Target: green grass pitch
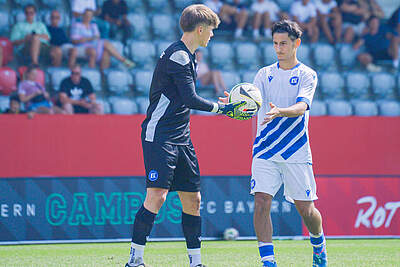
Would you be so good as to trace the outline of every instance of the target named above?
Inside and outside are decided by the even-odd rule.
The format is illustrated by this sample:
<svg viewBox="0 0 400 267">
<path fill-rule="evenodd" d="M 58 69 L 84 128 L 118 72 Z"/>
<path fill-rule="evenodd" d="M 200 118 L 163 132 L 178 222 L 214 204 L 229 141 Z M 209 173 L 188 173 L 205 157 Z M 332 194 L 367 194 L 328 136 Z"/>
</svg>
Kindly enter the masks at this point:
<svg viewBox="0 0 400 267">
<path fill-rule="evenodd" d="M 116 266 L 123 267 L 128 258 L 130 243 L 90 243 L 88 244 L 65 244 L 0 246 L 0 266 L 14 267 L 12 266 L 25 267 L 32 266 L 36 267 L 59 266 L 103 266 L 107 267 Z M 328 248 L 329 266 L 361 267 L 380 266 L 384 267 L 395 266 L 400 267 L 400 239 L 376 239 L 374 240 L 327 240 Z M 205 241 L 202 244 L 202 255 L 203 263 L 210 267 L 256 267 L 260 265 L 256 241 Z M 145 251 L 145 261 L 153 267 L 185 267 L 189 266 L 184 242 L 149 242 Z M 274 242 L 278 266 L 284 267 L 291 266 L 300 267 L 305 266 L 310 267 L 312 259 L 312 250 L 308 240 L 283 240 Z"/>
</svg>

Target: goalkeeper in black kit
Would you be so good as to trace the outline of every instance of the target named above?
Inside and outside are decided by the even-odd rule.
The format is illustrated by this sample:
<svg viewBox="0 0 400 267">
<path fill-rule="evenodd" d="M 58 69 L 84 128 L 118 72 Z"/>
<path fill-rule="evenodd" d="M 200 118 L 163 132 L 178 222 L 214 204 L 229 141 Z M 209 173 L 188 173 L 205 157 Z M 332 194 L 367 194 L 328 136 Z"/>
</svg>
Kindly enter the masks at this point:
<svg viewBox="0 0 400 267">
<path fill-rule="evenodd" d="M 201 245 L 200 188 L 200 178 L 198 161 L 190 137 L 189 121 L 190 117 L 190 109 L 193 109 L 224 114 L 232 118 L 244 120 L 252 117 L 255 113 L 239 111 L 238 108 L 244 105 L 245 101 L 227 104 L 211 102 L 198 96 L 195 91 L 196 71 L 196 63 L 194 53 L 199 46 L 206 47 L 213 34 L 213 30 L 217 28 L 220 22 L 218 16 L 210 9 L 204 5 L 191 5 L 184 9 L 179 22 L 183 32 L 182 39 L 170 45 L 161 55 L 154 70 L 149 97 L 150 101 L 146 117 L 142 124 L 142 131 L 141 135 L 146 176 L 146 186 L 147 194 L 144 202 L 136 214 L 133 229 L 130 257 L 126 267 L 145 266 L 143 259 L 145 244 L 153 226 L 155 217 L 166 199 L 168 191 L 177 191 L 182 204 L 182 227 L 187 246 L 190 267 L 203 267 L 200 250 Z"/>
</svg>

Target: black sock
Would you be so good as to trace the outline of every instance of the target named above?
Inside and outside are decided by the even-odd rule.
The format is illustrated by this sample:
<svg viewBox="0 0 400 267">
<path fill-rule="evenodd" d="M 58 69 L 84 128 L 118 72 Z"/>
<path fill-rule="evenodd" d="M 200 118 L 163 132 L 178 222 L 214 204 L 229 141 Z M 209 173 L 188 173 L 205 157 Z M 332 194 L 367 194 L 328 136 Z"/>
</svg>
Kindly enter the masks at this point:
<svg viewBox="0 0 400 267">
<path fill-rule="evenodd" d="M 200 248 L 201 246 L 201 217 L 199 216 L 195 216 L 187 214 L 183 212 L 182 213 L 182 227 L 188 250 L 189 249 L 193 249 Z"/>
<path fill-rule="evenodd" d="M 153 213 L 148 210 L 142 205 L 135 217 L 134 226 L 133 224 L 132 242 L 139 245 L 145 245 L 147 237 L 149 236 L 153 226 L 156 214 Z"/>
</svg>

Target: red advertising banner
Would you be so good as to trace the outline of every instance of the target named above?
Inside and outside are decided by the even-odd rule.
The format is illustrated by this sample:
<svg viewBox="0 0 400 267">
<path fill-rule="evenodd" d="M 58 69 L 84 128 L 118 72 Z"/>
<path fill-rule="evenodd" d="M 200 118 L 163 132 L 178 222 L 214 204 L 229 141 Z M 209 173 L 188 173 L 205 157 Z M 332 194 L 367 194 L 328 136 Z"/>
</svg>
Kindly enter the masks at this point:
<svg viewBox="0 0 400 267">
<path fill-rule="evenodd" d="M 388 236 L 400 236 L 400 177 L 387 178 L 383 177 L 368 177 L 362 178 L 350 177 L 336 178 L 338 177 L 322 178 L 317 178 L 317 193 L 319 198 L 315 203 L 323 217 L 324 233 L 329 236 Z M 308 234 L 306 230 L 303 233 Z"/>
</svg>

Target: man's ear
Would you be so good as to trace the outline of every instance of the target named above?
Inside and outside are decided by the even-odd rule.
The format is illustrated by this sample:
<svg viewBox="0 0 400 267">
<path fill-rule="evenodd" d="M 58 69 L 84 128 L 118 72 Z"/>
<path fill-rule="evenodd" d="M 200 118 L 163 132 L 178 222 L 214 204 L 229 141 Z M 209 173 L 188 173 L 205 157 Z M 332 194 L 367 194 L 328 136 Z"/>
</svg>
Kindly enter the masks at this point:
<svg viewBox="0 0 400 267">
<path fill-rule="evenodd" d="M 301 39 L 299 38 L 298 37 L 295 41 L 295 48 L 298 48 L 299 47 L 301 43 Z"/>
</svg>

